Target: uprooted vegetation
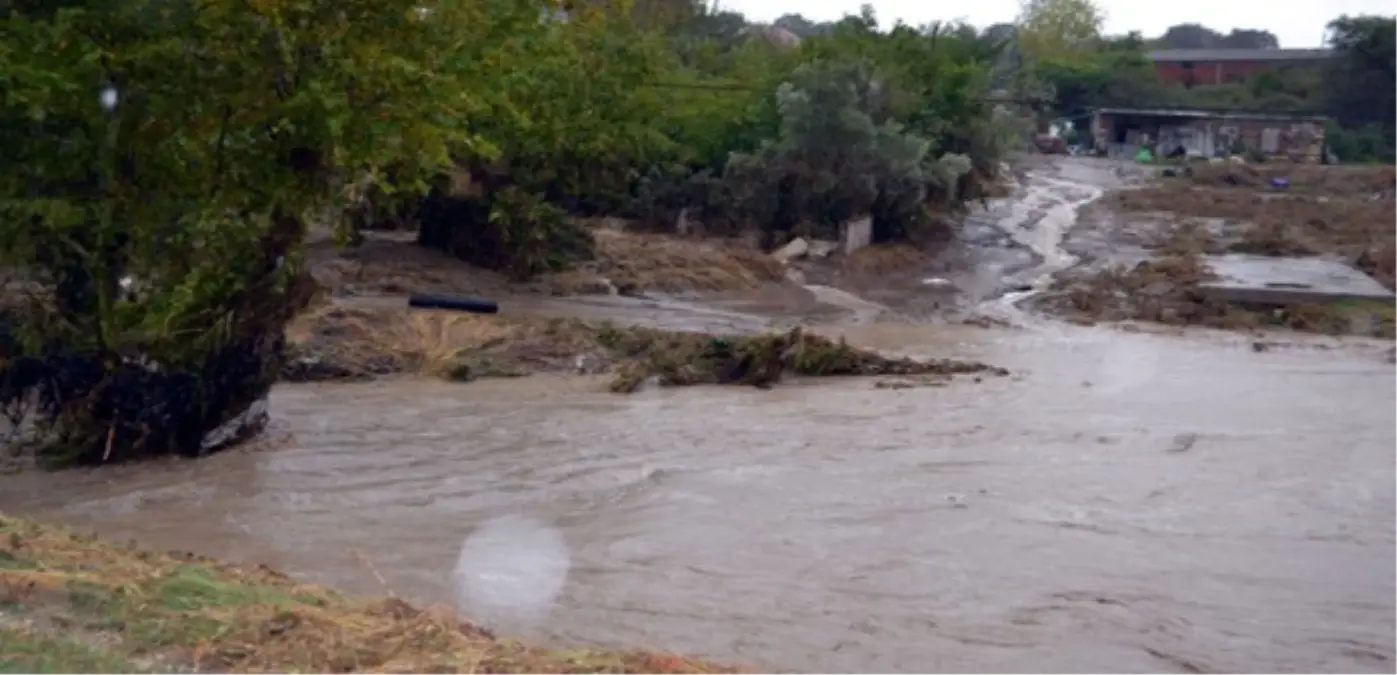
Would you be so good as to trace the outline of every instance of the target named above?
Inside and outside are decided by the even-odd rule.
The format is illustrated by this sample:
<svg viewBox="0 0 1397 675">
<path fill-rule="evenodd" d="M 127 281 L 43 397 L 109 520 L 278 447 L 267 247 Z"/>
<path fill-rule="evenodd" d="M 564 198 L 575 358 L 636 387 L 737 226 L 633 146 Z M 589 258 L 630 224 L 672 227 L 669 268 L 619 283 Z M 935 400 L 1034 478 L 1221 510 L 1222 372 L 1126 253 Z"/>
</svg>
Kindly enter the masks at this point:
<svg viewBox="0 0 1397 675">
<path fill-rule="evenodd" d="M 734 672 L 728 669 L 691 659 L 653 652 L 589 650 L 545 650 L 496 636 L 442 606 L 420 610 L 396 598 L 373 601 L 345 597 L 323 588 L 300 584 L 267 567 L 241 568 L 190 555 L 154 553 L 108 543 L 92 536 L 0 515 L 0 649 L 7 672 L 312 672 L 681 673 Z"/>
<path fill-rule="evenodd" d="M 1389 303 L 1348 301 L 1317 305 L 1248 308 L 1203 297 L 1198 287 L 1214 275 L 1202 256 L 1232 253 L 1279 257 L 1323 256 L 1343 260 L 1392 290 L 1397 259 L 1397 231 L 1393 226 L 1393 167 L 1332 167 L 1297 165 L 1253 165 L 1232 163 L 1195 168 L 1193 175 L 1142 188 L 1109 193 L 1094 208 L 1108 213 L 1119 228 L 1154 256 L 1131 266 L 1085 269 L 1060 279 L 1055 292 L 1040 298 L 1044 306 L 1084 321 L 1131 319 L 1235 329 L 1254 329 L 1272 325 L 1306 332 L 1394 337 L 1394 309 Z M 1279 177 L 1288 178 L 1288 187 L 1276 189 L 1270 180 Z"/>
<path fill-rule="evenodd" d="M 1271 327 L 1331 335 L 1355 335 L 1394 338 L 1394 314 L 1391 304 L 1350 301 L 1325 305 L 1301 305 L 1255 310 L 1206 298 L 1199 292 L 1198 285 L 1213 277 L 1211 272 L 1197 256 L 1171 256 L 1142 262 L 1130 267 L 1117 266 L 1082 279 L 1070 279 L 1042 298 L 1039 305 L 1083 323 L 1138 320 L 1178 326 L 1193 325 L 1232 330 L 1252 330 Z"/>
<path fill-rule="evenodd" d="M 292 381 L 354 379 L 397 373 L 425 374 L 464 382 L 483 377 L 510 377 L 539 372 L 610 373 L 612 391 L 629 394 L 648 381 L 663 386 L 707 384 L 742 384 L 768 388 L 787 374 L 806 376 L 1008 374 L 1005 370 L 974 362 L 893 358 L 797 329 L 749 335 L 721 335 L 631 327 L 566 318 L 474 316 L 443 312 L 327 307 L 297 321 L 290 332 L 292 354 L 283 371 L 283 377 Z"/>
<path fill-rule="evenodd" d="M 555 295 L 674 293 L 747 290 L 785 282 L 785 267 L 747 242 L 736 240 L 683 238 L 640 232 L 626 232 L 603 226 L 587 228 L 595 243 L 595 257 L 563 271 L 542 274 L 526 285 L 513 284 L 504 276 L 414 244 L 395 233 L 370 233 L 358 246 L 342 252 L 323 243 L 313 250 L 308 268 L 320 286 L 330 294 L 342 296 L 441 293 L 495 297 L 515 293 L 538 292 Z"/>
<path fill-rule="evenodd" d="M 1394 268 L 1397 264 L 1397 232 L 1393 226 L 1394 202 L 1391 195 L 1392 167 L 1366 168 L 1309 168 L 1318 176 L 1331 176 L 1326 171 L 1334 170 L 1344 177 L 1315 179 L 1314 184 L 1329 182 L 1360 183 L 1359 198 L 1263 191 L 1248 184 L 1241 189 L 1195 188 L 1186 183 L 1168 183 L 1135 190 L 1119 191 L 1106 196 L 1103 205 L 1133 217 L 1149 213 L 1167 213 L 1178 219 L 1213 219 L 1216 224 L 1207 253 L 1235 252 L 1272 256 L 1334 255 L 1369 274 L 1391 289 L 1394 285 Z M 1389 185 L 1386 198 L 1374 199 L 1368 190 L 1378 185 Z M 1242 169 L 1217 169 L 1219 175 L 1241 175 Z"/>
<path fill-rule="evenodd" d="M 1359 198 L 1364 199 L 1393 199 L 1397 183 L 1397 166 L 1338 166 L 1286 163 L 1271 163 L 1253 164 L 1234 162 L 1227 162 L 1220 165 L 1208 165 L 1193 167 L 1189 180 L 1193 185 L 1226 188 L 1248 188 L 1256 190 L 1272 190 L 1272 180 L 1283 179 L 1288 184 L 1287 193 L 1315 196 Z"/>
<path fill-rule="evenodd" d="M 1006 375 L 1007 371 L 980 363 L 941 359 L 925 360 L 886 357 L 870 351 L 853 347 L 842 340 L 834 341 L 796 328 L 787 332 L 748 336 L 718 336 L 650 330 L 618 330 L 611 328 L 602 334 L 603 345 L 622 360 L 610 385 L 613 391 L 625 393 L 634 391 L 651 378 L 662 387 L 698 384 L 746 384 L 768 388 L 786 373 L 808 376 L 930 375 L 943 376 L 977 373 Z"/>
<path fill-rule="evenodd" d="M 736 240 L 681 238 L 655 234 L 620 232 L 605 227 L 593 230 L 596 247 L 596 257 L 567 271 L 544 275 L 539 284 L 540 289 L 553 294 L 613 293 L 631 295 L 652 291 L 672 293 L 748 290 L 767 284 L 779 284 L 786 280 L 785 267 L 778 261 L 746 242 Z"/>
</svg>

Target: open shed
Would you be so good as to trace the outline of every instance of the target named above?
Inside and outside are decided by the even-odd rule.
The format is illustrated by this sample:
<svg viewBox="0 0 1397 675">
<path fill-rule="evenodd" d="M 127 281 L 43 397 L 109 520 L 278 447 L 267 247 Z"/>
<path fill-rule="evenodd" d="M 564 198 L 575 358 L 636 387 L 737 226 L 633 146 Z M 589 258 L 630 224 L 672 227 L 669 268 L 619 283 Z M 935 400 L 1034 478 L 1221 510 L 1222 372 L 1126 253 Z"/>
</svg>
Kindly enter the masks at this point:
<svg viewBox="0 0 1397 675">
<path fill-rule="evenodd" d="M 1257 152 L 1268 157 L 1283 158 L 1298 162 L 1319 163 L 1323 158 L 1325 117 L 1303 114 L 1185 109 L 1156 109 L 1102 108 L 1093 112 L 1092 135 L 1096 154 L 1122 158 L 1132 157 L 1141 147 L 1148 147 L 1158 156 L 1222 157 L 1242 151 Z"/>
</svg>

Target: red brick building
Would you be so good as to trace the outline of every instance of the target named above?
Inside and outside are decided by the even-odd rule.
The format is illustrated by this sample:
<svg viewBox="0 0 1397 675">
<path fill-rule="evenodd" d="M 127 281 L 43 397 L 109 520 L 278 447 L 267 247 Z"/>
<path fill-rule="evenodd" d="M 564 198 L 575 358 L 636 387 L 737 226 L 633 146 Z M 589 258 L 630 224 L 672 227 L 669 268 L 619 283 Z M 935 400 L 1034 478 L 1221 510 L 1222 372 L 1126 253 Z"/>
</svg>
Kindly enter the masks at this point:
<svg viewBox="0 0 1397 675">
<path fill-rule="evenodd" d="M 1290 66 L 1318 65 L 1331 56 L 1332 51 L 1324 49 L 1186 49 L 1154 51 L 1147 54 L 1162 79 L 1188 86 L 1214 85 L 1243 80 L 1264 72 Z"/>
</svg>

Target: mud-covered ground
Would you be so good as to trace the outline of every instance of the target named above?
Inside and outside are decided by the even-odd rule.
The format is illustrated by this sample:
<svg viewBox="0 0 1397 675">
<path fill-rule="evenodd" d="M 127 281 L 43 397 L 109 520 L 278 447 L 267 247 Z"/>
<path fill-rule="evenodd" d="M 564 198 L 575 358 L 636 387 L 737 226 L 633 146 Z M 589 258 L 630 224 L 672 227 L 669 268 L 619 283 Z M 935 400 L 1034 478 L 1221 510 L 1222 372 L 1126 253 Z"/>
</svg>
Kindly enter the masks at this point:
<svg viewBox="0 0 1397 675">
<path fill-rule="evenodd" d="M 784 266 L 746 241 L 686 238 L 622 231 L 600 224 L 592 229 L 597 245 L 597 258 L 566 271 L 544 275 L 531 282 L 511 283 L 498 273 L 471 266 L 437 251 L 416 246 L 412 232 L 369 232 L 362 245 L 342 249 L 328 239 L 314 243 L 307 262 L 318 283 L 332 296 L 349 296 L 418 293 L 449 293 L 489 297 L 522 293 L 556 295 L 629 295 L 744 290 L 787 283 Z"/>
<path fill-rule="evenodd" d="M 548 372 L 614 375 L 613 389 L 626 392 L 647 381 L 666 385 L 733 382 L 769 386 L 782 370 L 801 375 L 914 375 L 938 384 L 953 373 L 1004 373 L 985 364 L 891 358 L 843 344 L 836 335 L 790 332 L 794 326 L 932 316 L 964 318 L 966 297 L 925 288 L 921 281 L 934 272 L 958 267 L 947 253 L 955 242 L 947 236 L 911 244 L 876 245 L 846 256 L 835 250 L 788 261 L 762 251 L 747 239 L 706 239 L 626 231 L 622 224 L 603 219 L 593 224 L 599 257 L 569 270 L 521 284 L 414 244 L 410 233 L 372 233 L 357 247 L 342 249 L 327 240 L 313 245 L 307 263 L 321 290 L 318 299 L 287 330 L 292 355 L 282 375 L 289 381 L 360 379 L 399 373 L 427 374 L 460 381 Z M 501 313 L 487 316 L 407 309 L 406 295 L 438 292 L 501 301 Z"/>
<path fill-rule="evenodd" d="M 1200 167 L 1192 176 L 1166 177 L 1143 187 L 1115 190 L 1085 208 L 1062 245 L 1081 259 L 1081 265 L 1060 275 L 1052 290 L 1036 299 L 1035 306 L 1080 322 L 1133 320 L 1245 330 L 1278 327 L 1308 332 L 1393 337 L 1393 308 L 1388 304 L 1357 303 L 1253 309 L 1203 300 L 1196 285 L 1213 277 L 1200 254 L 1241 253 L 1278 257 L 1323 256 L 1345 261 L 1393 289 L 1397 251 L 1394 247 L 1393 167 L 1251 166 Z M 1282 175 L 1291 180 L 1288 190 L 1272 189 L 1271 179 Z"/>
</svg>

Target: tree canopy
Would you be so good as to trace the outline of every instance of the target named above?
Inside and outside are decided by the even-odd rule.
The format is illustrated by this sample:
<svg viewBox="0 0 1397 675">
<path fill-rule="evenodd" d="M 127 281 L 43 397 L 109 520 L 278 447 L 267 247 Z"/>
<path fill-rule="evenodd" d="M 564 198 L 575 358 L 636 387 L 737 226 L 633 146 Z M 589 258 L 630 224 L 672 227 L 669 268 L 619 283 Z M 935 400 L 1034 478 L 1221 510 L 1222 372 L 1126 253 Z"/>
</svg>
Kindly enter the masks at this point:
<svg viewBox="0 0 1397 675">
<path fill-rule="evenodd" d="M 1397 19 L 1380 16 L 1342 16 L 1329 24 L 1329 41 L 1336 54 L 1323 74 L 1325 85 L 1322 91 L 1324 109 L 1344 128 L 1333 130 L 1331 143 L 1340 157 L 1379 159 L 1390 163 L 1394 158 L 1394 148 L 1397 144 L 1397 57 Z"/>
<path fill-rule="evenodd" d="M 331 225 L 346 234 L 375 220 L 340 218 L 343 210 L 377 199 L 421 224 L 421 243 L 524 277 L 588 255 L 591 237 L 566 217 L 611 212 L 659 225 L 687 206 L 702 214 L 710 231 L 756 230 L 775 238 L 800 227 L 834 227 L 837 214 L 873 211 L 880 237 L 905 236 L 930 222 L 926 214 L 974 197 L 997 169 L 1004 135 L 988 95 L 1001 47 L 966 26 L 878 29 L 871 9 L 828 25 L 782 19 L 805 38 L 794 47 L 752 37 L 761 28 L 699 2 L 567 3 L 561 11 L 551 0 L 115 0 L 68 0 L 62 3 L 10 2 L 0 14 L 0 116 L 11 131 L 0 166 L 0 268 L 17 272 L 0 292 L 0 404 L 12 411 L 34 401 L 41 455 L 54 462 L 103 462 L 166 452 L 199 453 L 209 430 L 247 411 L 275 380 L 284 324 L 309 293 L 300 260 L 307 229 Z M 879 177 L 868 185 L 840 179 L 818 190 L 791 189 L 806 177 L 840 177 L 839 157 L 867 166 Z M 811 128 L 847 131 L 831 146 Z M 767 211 L 771 198 L 791 208 Z"/>
<path fill-rule="evenodd" d="M 1062 58 L 1087 52 L 1096 47 L 1105 20 L 1104 11 L 1092 0 L 1022 0 L 1017 21 L 1018 28 L 1017 35 L 1019 49 L 1026 55 L 1035 59 Z"/>
<path fill-rule="evenodd" d="M 1276 49 L 1280 47 L 1278 38 L 1271 32 L 1264 30 L 1234 28 L 1229 33 L 1224 34 L 1197 23 L 1184 23 L 1169 27 L 1160 37 L 1153 41 L 1153 47 L 1160 49 Z"/>
</svg>

